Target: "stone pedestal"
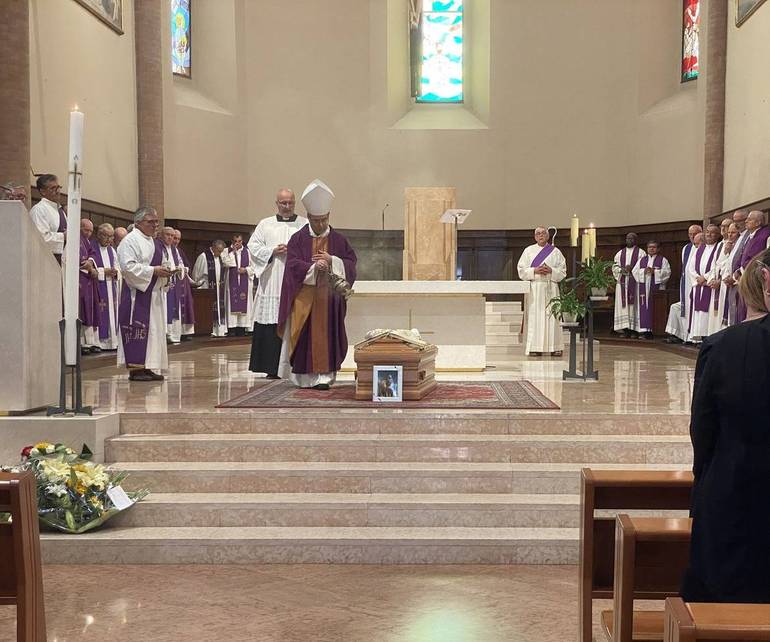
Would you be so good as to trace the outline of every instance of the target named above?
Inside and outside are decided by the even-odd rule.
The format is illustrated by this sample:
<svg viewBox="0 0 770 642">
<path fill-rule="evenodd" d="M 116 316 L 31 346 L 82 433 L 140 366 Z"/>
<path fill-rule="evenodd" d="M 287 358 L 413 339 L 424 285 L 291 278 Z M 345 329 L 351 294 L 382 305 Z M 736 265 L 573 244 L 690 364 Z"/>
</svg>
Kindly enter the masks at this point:
<svg viewBox="0 0 770 642">
<path fill-rule="evenodd" d="M 403 273 L 403 280 L 455 280 L 457 249 L 457 237 L 455 225 L 440 222 L 441 215 L 447 210 L 456 206 L 456 188 L 406 188 L 405 193 L 405 211 Z"/>
<path fill-rule="evenodd" d="M 60 267 L 42 238 L 22 202 L 0 201 L 0 219 L 5 227 L 0 238 L 0 270 L 3 275 L 0 285 L 0 329 L 0 364 L 0 413 L 22 412 L 55 403 L 59 399 L 60 347 L 59 322 L 62 316 L 62 277 Z"/>
</svg>

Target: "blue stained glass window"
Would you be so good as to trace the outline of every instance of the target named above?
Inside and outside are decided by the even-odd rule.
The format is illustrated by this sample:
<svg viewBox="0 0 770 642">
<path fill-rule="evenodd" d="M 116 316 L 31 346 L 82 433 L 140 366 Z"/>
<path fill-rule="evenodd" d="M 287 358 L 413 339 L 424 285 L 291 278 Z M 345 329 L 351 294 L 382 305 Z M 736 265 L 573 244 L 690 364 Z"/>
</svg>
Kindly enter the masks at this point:
<svg viewBox="0 0 770 642">
<path fill-rule="evenodd" d="M 187 78 L 191 78 L 191 39 L 190 0 L 171 0 L 171 31 L 172 53 L 172 69 L 173 73 Z"/>
<path fill-rule="evenodd" d="M 418 92 L 416 97 L 418 102 L 437 103 L 458 103 L 463 101 L 463 0 L 422 0 L 422 11 L 420 24 L 421 38 L 421 63 Z"/>
</svg>

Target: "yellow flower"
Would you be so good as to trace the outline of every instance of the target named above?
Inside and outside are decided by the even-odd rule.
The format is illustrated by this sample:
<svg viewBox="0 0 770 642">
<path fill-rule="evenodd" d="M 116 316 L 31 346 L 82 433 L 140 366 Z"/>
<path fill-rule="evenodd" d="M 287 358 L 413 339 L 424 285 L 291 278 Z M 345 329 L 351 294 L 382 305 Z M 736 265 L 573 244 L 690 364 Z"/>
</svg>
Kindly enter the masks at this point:
<svg viewBox="0 0 770 642">
<path fill-rule="evenodd" d="M 106 472 L 104 466 L 100 464 L 94 464 L 89 461 L 84 463 L 75 465 L 71 468 L 75 473 L 77 477 L 79 485 L 82 484 L 86 487 L 92 487 L 103 491 L 109 481 L 109 477 Z"/>
<path fill-rule="evenodd" d="M 43 442 L 45 441 L 37 443 L 34 447 L 38 450 L 43 451 L 50 445 L 52 445 L 48 442 Z"/>
<path fill-rule="evenodd" d="M 69 480 L 70 472 L 70 468 L 69 464 L 57 458 L 55 459 L 44 459 L 40 460 L 40 465 L 43 473 L 50 481 L 60 481 Z"/>
</svg>

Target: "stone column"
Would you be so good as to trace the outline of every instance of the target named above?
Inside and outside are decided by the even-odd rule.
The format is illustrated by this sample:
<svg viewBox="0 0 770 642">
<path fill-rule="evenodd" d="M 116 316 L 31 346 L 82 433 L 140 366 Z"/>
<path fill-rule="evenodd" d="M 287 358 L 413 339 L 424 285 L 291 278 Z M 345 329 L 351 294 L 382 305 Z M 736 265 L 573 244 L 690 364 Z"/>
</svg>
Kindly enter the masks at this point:
<svg viewBox="0 0 770 642">
<path fill-rule="evenodd" d="M 140 206 L 149 205 L 157 210 L 160 218 L 164 219 L 164 173 L 163 150 L 163 57 L 161 27 L 166 24 L 162 11 L 166 3 L 161 0 L 134 0 L 137 110 L 138 156 L 138 194 Z"/>
<path fill-rule="evenodd" d="M 31 134 L 30 115 L 29 2 L 26 1 L 3 3 L 3 11 L 0 20 L 0 66 L 3 70 L 0 91 L 0 184 L 10 181 L 24 185 L 29 195 L 30 189 L 30 138 Z M 30 207 L 29 196 L 26 205 Z"/>
<path fill-rule="evenodd" d="M 708 4 L 705 78 L 706 86 L 705 142 L 704 157 L 704 191 L 703 212 L 704 224 L 709 224 L 710 218 L 723 212 L 724 165 L 725 113 L 725 98 L 727 43 L 728 3 L 723 0 L 709 0 Z"/>
</svg>

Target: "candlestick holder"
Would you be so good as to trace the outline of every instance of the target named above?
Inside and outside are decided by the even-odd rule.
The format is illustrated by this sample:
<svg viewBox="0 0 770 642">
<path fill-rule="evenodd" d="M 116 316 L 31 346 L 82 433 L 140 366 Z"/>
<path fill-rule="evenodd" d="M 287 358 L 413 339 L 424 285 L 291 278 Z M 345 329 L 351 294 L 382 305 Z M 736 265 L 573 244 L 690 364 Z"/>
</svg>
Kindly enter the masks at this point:
<svg viewBox="0 0 770 642">
<path fill-rule="evenodd" d="M 64 318 L 59 321 L 61 358 L 59 402 L 59 406 L 50 406 L 47 410 L 47 416 L 84 415 L 93 415 L 92 406 L 82 406 L 81 347 L 80 343 L 81 331 L 81 320 L 76 320 L 76 360 L 73 366 L 66 365 L 65 354 L 65 330 L 66 322 Z M 71 397 L 74 408 L 67 408 L 67 374 L 71 375 Z"/>
</svg>

